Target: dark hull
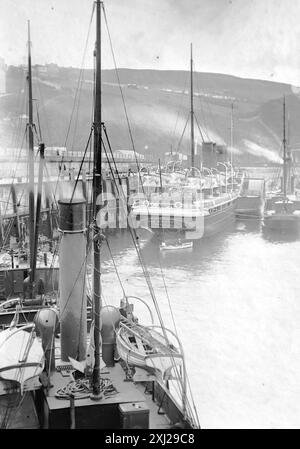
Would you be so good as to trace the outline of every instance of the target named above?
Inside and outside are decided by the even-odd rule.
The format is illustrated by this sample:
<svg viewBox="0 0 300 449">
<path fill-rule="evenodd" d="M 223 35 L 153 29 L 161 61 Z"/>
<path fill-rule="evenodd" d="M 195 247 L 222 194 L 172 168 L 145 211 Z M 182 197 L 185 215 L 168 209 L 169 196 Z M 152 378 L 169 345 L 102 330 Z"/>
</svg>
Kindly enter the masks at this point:
<svg viewBox="0 0 300 449">
<path fill-rule="evenodd" d="M 226 207 L 219 211 L 213 212 L 209 215 L 204 217 L 204 232 L 203 237 L 209 237 L 217 233 L 222 232 L 227 225 L 234 221 L 235 215 L 234 216 L 236 205 L 236 200 L 233 200 L 230 205 Z"/>
<path fill-rule="evenodd" d="M 30 306 L 23 305 L 20 314 L 19 312 L 18 326 L 24 325 L 29 322 L 33 322 L 37 312 L 46 306 L 38 304 L 35 305 L 33 304 Z M 15 316 L 16 310 L 15 306 L 7 309 L 2 309 L 0 313 L 0 331 L 10 326 L 11 323 Z M 87 306 L 87 329 L 89 333 L 91 325 L 92 319 L 92 315 L 91 306 Z M 32 300 L 31 303 L 38 302 L 33 300 Z M 58 327 L 59 332 L 60 327 Z"/>
<path fill-rule="evenodd" d="M 22 268 L 0 268 L 0 302 L 6 300 L 10 298 L 18 297 L 22 297 L 23 293 L 23 282 L 27 274 L 28 267 Z M 45 293 L 56 292 L 58 291 L 58 275 L 59 273 L 58 268 L 53 268 L 49 266 L 48 267 L 36 268 L 36 279 L 42 279 L 45 287 Z"/>
<path fill-rule="evenodd" d="M 275 214 L 271 216 L 265 216 L 264 219 L 264 227 L 271 230 L 283 232 L 283 231 L 288 232 L 299 232 L 300 230 L 300 217 L 292 214 L 286 214 L 282 213 L 280 214 Z"/>
<path fill-rule="evenodd" d="M 203 238 L 208 238 L 226 229 L 229 225 L 233 223 L 235 219 L 235 214 L 236 198 L 229 203 L 226 203 L 225 208 L 224 206 L 219 210 L 212 212 L 208 215 L 204 216 L 204 220 L 203 227 L 199 226 L 199 231 L 195 229 L 191 230 L 181 229 L 173 229 L 169 228 L 165 229 L 159 228 L 152 228 L 153 235 L 157 237 L 159 241 L 165 241 L 169 239 L 171 240 L 177 237 L 188 240 L 199 240 Z"/>
<path fill-rule="evenodd" d="M 235 211 L 235 215 L 238 217 L 245 218 L 250 217 L 248 218 L 262 217 L 264 208 L 265 200 L 261 197 L 238 197 Z"/>
</svg>

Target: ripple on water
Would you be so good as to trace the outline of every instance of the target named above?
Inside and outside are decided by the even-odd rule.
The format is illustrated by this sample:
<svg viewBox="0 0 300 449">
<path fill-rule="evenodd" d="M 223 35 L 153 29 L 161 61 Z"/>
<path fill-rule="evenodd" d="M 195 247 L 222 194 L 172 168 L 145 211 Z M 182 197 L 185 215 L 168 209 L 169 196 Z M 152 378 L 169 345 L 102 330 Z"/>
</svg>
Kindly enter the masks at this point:
<svg viewBox="0 0 300 449">
<path fill-rule="evenodd" d="M 300 383 L 300 240 L 266 238 L 258 227 L 253 231 L 246 222 L 246 227 L 236 229 L 195 245 L 193 251 L 188 254 L 174 254 L 170 257 L 161 257 L 157 243 L 147 243 L 142 251 L 161 310 L 167 324 L 172 328 L 172 323 L 165 283 L 178 329 L 186 354 L 188 370 L 196 404 L 202 426 L 208 428 L 250 428 L 271 427 L 276 428 L 300 426 L 300 403 L 299 399 Z M 125 291 L 151 300 L 135 250 L 127 240 L 128 246 L 119 250 L 115 247 L 115 260 Z M 107 259 L 104 270 L 103 281 L 104 287 L 110 296 L 121 297 L 122 293 L 112 263 Z"/>
</svg>

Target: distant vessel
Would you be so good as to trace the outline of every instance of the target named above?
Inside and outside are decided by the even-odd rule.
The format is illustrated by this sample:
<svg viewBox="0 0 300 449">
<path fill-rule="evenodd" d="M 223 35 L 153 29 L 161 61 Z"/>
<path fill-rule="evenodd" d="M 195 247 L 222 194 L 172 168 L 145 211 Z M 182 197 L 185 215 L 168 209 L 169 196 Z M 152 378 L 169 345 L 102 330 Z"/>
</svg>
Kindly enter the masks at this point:
<svg viewBox="0 0 300 449">
<path fill-rule="evenodd" d="M 160 250 L 163 251 L 176 251 L 181 250 L 192 249 L 193 247 L 193 242 L 182 242 L 179 240 L 180 241 L 170 242 L 165 242 L 165 241 L 160 244 Z"/>
<path fill-rule="evenodd" d="M 203 237 L 208 237 L 222 230 L 227 222 L 234 219 L 234 213 L 242 179 L 234 179 L 233 168 L 231 164 L 231 184 L 227 175 L 227 167 L 225 163 L 225 172 L 214 173 L 212 169 L 202 166 L 201 169 L 195 166 L 194 110 L 193 99 L 193 68 L 192 45 L 191 46 L 190 74 L 191 78 L 190 86 L 191 150 L 191 169 L 175 171 L 175 164 L 172 173 L 162 173 L 161 167 L 159 170 L 160 180 L 157 173 L 142 177 L 142 187 L 143 193 L 148 190 L 147 199 L 141 200 L 137 198 L 132 207 L 132 215 L 141 225 L 159 233 L 161 231 L 171 238 L 173 233 L 180 230 L 182 239 L 199 239 Z"/>
<path fill-rule="evenodd" d="M 16 191 L 12 189 L 12 200 L 14 207 L 14 214 L 12 218 L 12 222 L 17 230 L 18 243 L 16 248 L 9 248 L 7 252 L 1 254 L 0 277 L 0 328 L 5 327 L 9 324 L 17 309 L 22 305 L 22 313 L 18 315 L 20 323 L 26 323 L 39 309 L 43 307 L 46 300 L 45 294 L 49 294 L 48 299 L 54 303 L 58 287 L 58 256 L 48 251 L 40 254 L 38 248 L 41 219 L 41 206 L 44 164 L 44 143 L 39 143 L 39 152 L 40 158 L 39 165 L 38 182 L 36 188 L 37 192 L 35 196 L 34 173 L 34 134 L 32 86 L 31 57 L 30 24 L 28 20 L 28 74 L 27 78 L 28 86 L 28 123 L 26 127 L 28 138 L 28 185 L 27 183 L 29 212 L 28 218 L 29 236 L 29 246 L 25 240 L 25 231 L 22 232 L 22 225 L 18 211 Z"/>
<path fill-rule="evenodd" d="M 292 158 L 287 144 L 286 133 L 286 110 L 285 97 L 283 103 L 283 177 L 280 191 L 275 194 L 271 194 L 267 199 L 264 214 L 264 226 L 267 230 L 282 231 L 286 231 L 291 232 L 300 230 L 300 199 L 298 196 L 298 192 L 295 191 L 294 178 L 292 175 Z"/>
<path fill-rule="evenodd" d="M 246 177 L 243 182 L 241 189 L 240 195 L 238 196 L 237 201 L 235 213 L 237 217 L 245 218 L 249 218 L 262 217 L 264 209 L 265 201 L 265 180 L 262 178 L 248 178 Z"/>
</svg>

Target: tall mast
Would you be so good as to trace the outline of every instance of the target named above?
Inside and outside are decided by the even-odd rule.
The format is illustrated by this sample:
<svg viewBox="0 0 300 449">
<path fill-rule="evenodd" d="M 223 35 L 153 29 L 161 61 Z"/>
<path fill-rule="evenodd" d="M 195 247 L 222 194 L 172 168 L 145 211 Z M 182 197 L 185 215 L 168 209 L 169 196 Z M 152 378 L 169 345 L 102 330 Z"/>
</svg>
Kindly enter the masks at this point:
<svg viewBox="0 0 300 449">
<path fill-rule="evenodd" d="M 233 138 L 233 124 L 234 126 L 233 119 L 233 103 L 231 103 L 231 117 L 230 134 L 230 145 L 231 149 L 230 154 L 231 174 L 231 179 L 232 189 L 233 187 L 233 143 L 234 145 Z"/>
<path fill-rule="evenodd" d="M 159 165 L 159 169 L 160 185 L 160 192 L 161 194 L 163 190 L 162 181 L 161 167 L 161 163 L 160 158 L 158 159 Z"/>
<path fill-rule="evenodd" d="M 101 146 L 102 139 L 101 112 L 101 6 L 102 2 L 97 0 L 96 5 L 96 42 L 94 55 L 96 60 L 95 63 L 95 94 L 94 117 L 93 132 L 94 130 L 94 150 L 93 155 L 94 159 L 93 182 L 93 215 L 94 219 L 93 236 L 94 263 L 93 282 L 94 324 L 95 322 L 94 331 L 95 357 L 95 361 L 93 373 L 93 399 L 100 399 L 100 313 L 102 306 L 101 302 L 100 261 L 100 229 L 96 221 L 97 213 L 100 206 L 96 204 L 97 196 L 102 193 L 101 170 L 102 163 Z"/>
<path fill-rule="evenodd" d="M 286 123 L 286 116 L 285 118 L 286 113 L 285 104 L 285 97 L 284 95 L 283 102 L 283 193 L 285 198 L 287 194 L 287 159 L 286 136 L 286 126 L 285 121 Z"/>
<path fill-rule="evenodd" d="M 190 71 L 190 77 L 191 75 L 190 84 L 190 92 L 191 112 L 190 110 L 191 118 L 191 156 L 192 174 L 194 177 L 195 157 L 195 150 L 194 129 L 194 115 L 193 94 L 193 61 L 192 46 L 192 42 L 191 45 L 191 50 Z"/>
<path fill-rule="evenodd" d="M 231 114 L 230 135 L 230 145 L 232 149 L 233 146 L 233 103 L 231 103 Z M 231 153 L 231 164 L 233 160 L 232 150 Z"/>
<path fill-rule="evenodd" d="M 34 280 L 33 276 L 34 274 L 34 231 L 35 224 L 34 222 L 35 218 L 34 213 L 34 152 L 33 127 L 33 111 L 32 88 L 32 81 L 31 58 L 31 52 L 30 29 L 30 22 L 28 19 L 28 134 L 29 154 L 28 158 L 29 162 L 28 167 L 29 189 L 29 233 L 30 255 L 30 266 L 31 270 L 30 277 L 31 284 Z"/>
<path fill-rule="evenodd" d="M 40 223 L 41 202 L 42 196 L 43 168 L 44 170 L 44 151 L 45 147 L 43 142 L 39 145 L 40 159 L 39 166 L 38 181 L 38 185 L 36 205 L 35 220 L 34 239 L 33 252 L 33 256 L 32 277 L 35 281 L 36 271 L 36 261 L 37 257 L 38 239 Z"/>
<path fill-rule="evenodd" d="M 292 160 L 290 144 L 290 116 L 288 111 L 286 120 L 287 122 L 287 127 L 286 125 L 287 130 L 286 141 L 286 148 L 287 168 L 287 194 L 293 194 L 294 192 L 294 187 L 292 179 L 292 166 L 291 168 Z"/>
</svg>

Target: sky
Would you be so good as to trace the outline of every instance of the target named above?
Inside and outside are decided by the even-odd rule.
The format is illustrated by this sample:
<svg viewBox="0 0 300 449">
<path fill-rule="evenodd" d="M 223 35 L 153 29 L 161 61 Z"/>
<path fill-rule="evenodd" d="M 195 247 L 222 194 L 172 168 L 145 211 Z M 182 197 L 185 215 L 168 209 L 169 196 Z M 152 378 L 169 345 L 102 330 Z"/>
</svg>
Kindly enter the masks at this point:
<svg viewBox="0 0 300 449">
<path fill-rule="evenodd" d="M 237 76 L 277 81 L 300 86 L 300 0 L 105 0 L 104 4 L 118 67 L 166 70 L 189 70 L 189 48 L 192 41 L 196 71 L 231 74 Z M 32 59 L 34 63 L 42 64 L 52 62 L 65 66 L 81 67 L 93 4 L 93 0 L 0 0 L 0 56 L 5 59 L 6 64 L 18 65 L 26 62 L 27 19 L 31 20 Z M 103 68 L 114 67 L 108 44 L 107 32 L 103 22 Z M 92 51 L 94 43 L 94 26 L 92 26 L 88 49 L 84 63 L 84 67 L 93 67 Z"/>
</svg>

